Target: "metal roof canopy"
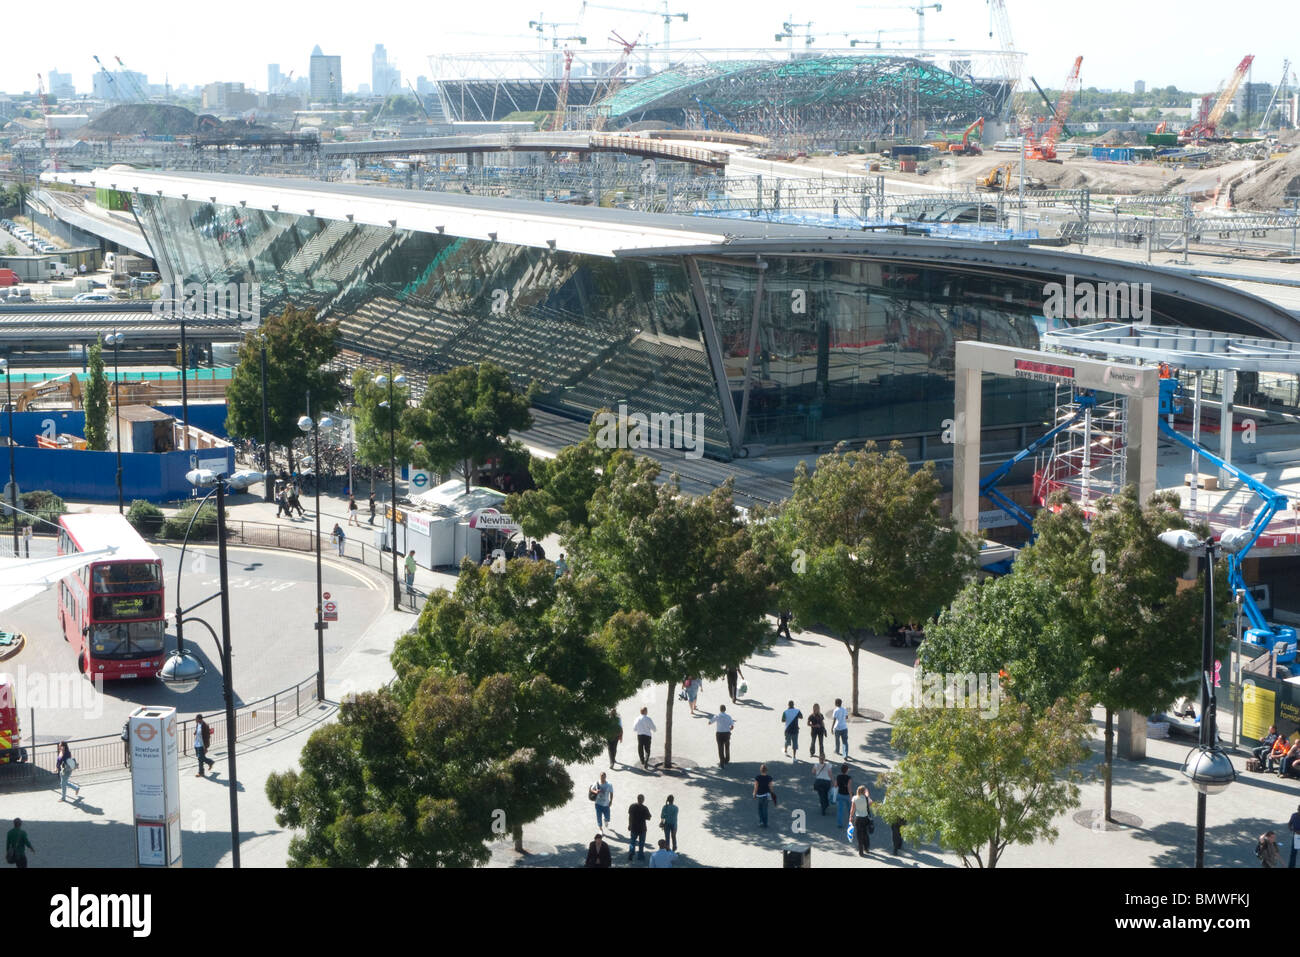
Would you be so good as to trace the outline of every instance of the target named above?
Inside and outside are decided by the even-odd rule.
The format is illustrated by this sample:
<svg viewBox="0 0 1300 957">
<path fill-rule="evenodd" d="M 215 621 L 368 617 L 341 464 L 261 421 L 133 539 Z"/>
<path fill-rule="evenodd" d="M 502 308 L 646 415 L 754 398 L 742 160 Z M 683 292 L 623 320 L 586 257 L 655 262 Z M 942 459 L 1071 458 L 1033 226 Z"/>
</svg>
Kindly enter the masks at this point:
<svg viewBox="0 0 1300 957">
<path fill-rule="evenodd" d="M 1277 372 L 1300 373 L 1300 343 L 1241 336 L 1198 329 L 1116 322 L 1102 322 L 1046 333 L 1043 338 L 1044 348 L 1068 352 L 1143 360 L 1157 364 L 1161 362 L 1187 370 L 1231 370 L 1241 372 Z"/>
</svg>

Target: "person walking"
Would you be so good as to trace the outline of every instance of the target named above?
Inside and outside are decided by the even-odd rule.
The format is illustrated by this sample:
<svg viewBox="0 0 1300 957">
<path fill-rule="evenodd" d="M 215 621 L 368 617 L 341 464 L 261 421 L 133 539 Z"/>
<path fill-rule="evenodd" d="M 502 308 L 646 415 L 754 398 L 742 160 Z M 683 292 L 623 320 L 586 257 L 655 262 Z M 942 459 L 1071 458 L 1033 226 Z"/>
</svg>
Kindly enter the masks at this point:
<svg viewBox="0 0 1300 957">
<path fill-rule="evenodd" d="M 726 676 L 729 697 L 733 705 L 737 703 L 738 680 L 743 679 L 743 675 L 738 665 L 727 669 Z"/>
<path fill-rule="evenodd" d="M 835 709 L 832 713 L 831 718 L 835 744 L 834 753 L 839 754 L 841 743 L 843 744 L 843 755 L 845 760 L 849 760 L 848 730 L 847 726 L 848 716 L 848 710 L 843 706 L 842 699 L 838 698 L 835 701 Z"/>
<path fill-rule="evenodd" d="M 595 810 L 597 823 L 602 833 L 605 825 L 610 819 L 614 790 L 611 784 L 607 781 L 605 772 L 601 772 L 598 781 L 592 785 L 591 790 L 594 795 Z"/>
<path fill-rule="evenodd" d="M 1297 853 L 1300 852 L 1300 807 L 1298 807 L 1297 812 L 1292 815 L 1289 821 L 1288 827 L 1291 832 L 1291 850 L 1289 859 L 1288 868 L 1293 869 L 1296 867 L 1297 857 Z"/>
<path fill-rule="evenodd" d="M 678 807 L 675 803 L 673 795 L 669 795 L 664 805 L 661 809 L 659 825 L 664 833 L 664 840 L 659 842 L 661 847 L 668 845 L 673 852 L 677 852 Z"/>
<path fill-rule="evenodd" d="M 616 762 L 616 754 L 618 746 L 623 741 L 623 731 L 621 719 L 615 709 L 611 709 L 609 717 L 610 721 L 608 735 L 606 741 L 610 762 L 609 767 L 614 769 Z"/>
<path fill-rule="evenodd" d="M 783 753 L 789 754 L 792 747 L 794 759 L 797 761 L 799 727 L 803 716 L 801 711 L 795 707 L 794 700 L 789 700 L 787 709 L 783 712 L 781 720 L 784 724 L 784 742 Z"/>
<path fill-rule="evenodd" d="M 730 742 L 732 729 L 736 720 L 726 713 L 725 705 L 720 705 L 718 713 L 709 718 L 709 723 L 717 725 L 717 730 L 715 735 L 719 760 L 719 767 L 726 767 L 730 762 Z"/>
<path fill-rule="evenodd" d="M 858 853 L 860 857 L 867 857 L 870 848 L 869 839 L 873 823 L 870 810 L 872 804 L 865 785 L 859 785 L 852 802 L 855 835 L 858 847 Z"/>
<path fill-rule="evenodd" d="M 637 735 L 638 745 L 638 758 L 644 769 L 649 770 L 649 762 L 651 754 L 651 748 L 652 734 L 657 730 L 653 720 L 648 717 L 648 707 L 641 707 L 640 716 L 634 724 L 634 731 Z"/>
<path fill-rule="evenodd" d="M 406 590 L 409 595 L 413 592 L 414 583 L 417 565 L 415 549 L 411 549 L 405 559 L 404 564 L 404 574 Z"/>
<path fill-rule="evenodd" d="M 825 716 L 821 713 L 819 704 L 814 703 L 812 713 L 808 718 L 807 723 L 810 729 L 810 738 L 809 755 L 810 759 L 816 751 L 821 760 L 825 761 L 824 747 L 825 729 Z"/>
<path fill-rule="evenodd" d="M 369 494 L 368 502 L 369 514 L 369 525 L 374 526 L 377 510 L 375 492 L 372 490 Z"/>
<path fill-rule="evenodd" d="M 559 557 L 555 564 L 555 577 L 557 580 L 567 574 L 568 570 L 568 565 L 564 553 L 560 553 Z"/>
<path fill-rule="evenodd" d="M 753 795 L 758 803 L 759 827 L 768 827 L 769 809 L 769 803 L 774 802 L 775 796 L 772 787 L 772 778 L 768 772 L 767 764 L 761 764 L 754 781 Z"/>
<path fill-rule="evenodd" d="M 198 762 L 198 771 L 196 775 L 203 778 L 205 765 L 209 768 L 213 767 L 216 762 L 206 757 L 206 752 L 210 744 L 211 736 L 211 728 L 205 721 L 202 715 L 196 716 L 193 745 Z"/>
<path fill-rule="evenodd" d="M 651 817 L 651 811 L 645 804 L 645 796 L 641 793 L 637 798 L 636 803 L 629 806 L 629 850 L 628 859 L 632 860 L 635 855 L 640 860 L 645 860 L 644 850 L 647 837 L 648 823 Z"/>
<path fill-rule="evenodd" d="M 21 818 L 14 818 L 13 827 L 7 834 L 6 843 L 6 861 L 21 869 L 26 869 L 28 865 L 26 853 L 29 849 L 34 854 L 35 850 L 22 826 Z"/>
<path fill-rule="evenodd" d="M 275 493 L 274 497 L 277 507 L 276 518 L 279 519 L 282 514 L 286 517 L 292 517 L 292 513 L 289 509 L 287 502 L 287 493 L 283 488 L 279 488 Z"/>
<path fill-rule="evenodd" d="M 892 854 L 897 855 L 901 852 L 904 842 L 902 832 L 902 828 L 908 823 L 903 819 L 895 819 L 890 822 L 892 842 Z"/>
<path fill-rule="evenodd" d="M 32 526 L 29 522 L 23 526 L 23 530 L 24 558 L 30 558 L 30 551 L 33 534 Z"/>
<path fill-rule="evenodd" d="M 835 779 L 837 811 L 837 829 L 841 830 L 846 827 L 852 800 L 852 779 L 849 774 L 849 767 L 846 763 L 840 766 L 840 772 Z"/>
<path fill-rule="evenodd" d="M 335 523 L 331 536 L 332 540 L 336 546 L 338 556 L 342 557 L 344 554 L 345 538 L 346 538 L 344 531 L 339 523 Z"/>
<path fill-rule="evenodd" d="M 779 638 L 783 636 L 788 640 L 792 640 L 792 637 L 789 626 L 792 616 L 791 611 L 787 609 L 780 612 L 778 619 L 778 626 L 776 634 Z"/>
<path fill-rule="evenodd" d="M 699 679 L 688 677 L 683 681 L 683 688 L 686 694 L 689 706 L 690 713 L 693 717 L 696 713 L 696 704 L 700 686 Z"/>
<path fill-rule="evenodd" d="M 305 510 L 301 503 L 300 496 L 300 488 L 296 481 L 289 486 L 288 503 L 290 517 L 292 517 L 292 511 L 297 511 L 299 517 L 305 517 Z"/>
<path fill-rule="evenodd" d="M 1281 852 L 1277 844 L 1275 831 L 1270 830 L 1260 837 L 1256 850 L 1256 856 L 1260 859 L 1262 867 L 1268 869 L 1281 867 Z"/>
<path fill-rule="evenodd" d="M 651 855 L 648 866 L 651 868 L 671 868 L 676 855 L 674 851 L 668 849 L 667 845 L 665 840 L 658 840 L 658 849 Z"/>
<path fill-rule="evenodd" d="M 353 494 L 349 492 L 348 508 L 349 514 L 349 525 L 355 525 L 359 526 L 358 515 L 358 506 Z"/>
<path fill-rule="evenodd" d="M 820 804 L 821 814 L 825 815 L 830 803 L 830 793 L 833 783 L 830 765 L 826 761 L 823 753 L 818 764 L 813 770 L 814 788 L 817 792 Z"/>
<path fill-rule="evenodd" d="M 612 861 L 609 847 L 604 841 L 602 833 L 597 833 L 589 845 L 585 864 L 585 868 L 612 868 Z"/>
<path fill-rule="evenodd" d="M 79 796 L 80 786 L 70 780 L 72 772 L 77 768 L 77 761 L 71 754 L 69 744 L 65 741 L 59 743 L 59 756 L 56 762 L 56 771 L 60 774 L 61 790 L 60 802 L 65 802 L 67 791 L 70 786 Z"/>
</svg>

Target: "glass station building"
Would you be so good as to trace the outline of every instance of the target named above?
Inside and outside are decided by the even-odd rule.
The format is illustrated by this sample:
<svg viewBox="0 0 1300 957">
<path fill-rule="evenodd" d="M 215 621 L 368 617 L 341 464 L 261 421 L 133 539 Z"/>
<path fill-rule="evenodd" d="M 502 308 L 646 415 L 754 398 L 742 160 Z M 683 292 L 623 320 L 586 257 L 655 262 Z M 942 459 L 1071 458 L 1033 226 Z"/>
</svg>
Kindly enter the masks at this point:
<svg viewBox="0 0 1300 957">
<path fill-rule="evenodd" d="M 1035 348 L 1049 324 L 1043 313 L 1047 284 L 1074 281 L 1150 283 L 1150 322 L 1271 338 L 1300 339 L 1300 320 L 1264 299 L 1173 270 L 1064 253 L 1053 248 L 968 242 L 412 191 L 384 187 L 233 176 L 109 170 L 45 175 L 78 185 L 127 191 L 166 280 L 175 283 L 258 283 L 263 316 L 292 304 L 338 323 L 345 367 L 377 367 L 391 361 L 416 378 L 487 359 L 506 368 L 518 385 L 539 384 L 538 406 L 584 422 L 601 407 L 653 413 L 704 413 L 707 456 L 718 458 L 829 447 L 839 441 L 903 439 L 909 458 L 933 456 L 953 407 L 954 345 L 961 338 Z M 1009 447 L 1041 426 L 1053 403 L 1052 387 L 1028 381 L 986 380 L 983 428 Z"/>
</svg>

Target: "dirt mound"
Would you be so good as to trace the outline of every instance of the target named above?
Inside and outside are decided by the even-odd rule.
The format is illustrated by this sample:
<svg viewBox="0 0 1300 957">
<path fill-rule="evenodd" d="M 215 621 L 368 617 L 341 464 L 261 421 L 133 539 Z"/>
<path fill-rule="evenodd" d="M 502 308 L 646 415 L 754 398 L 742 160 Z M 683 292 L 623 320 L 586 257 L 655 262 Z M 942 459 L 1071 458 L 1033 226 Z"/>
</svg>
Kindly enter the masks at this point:
<svg viewBox="0 0 1300 957">
<path fill-rule="evenodd" d="M 113 107 L 96 117 L 85 129 L 87 133 L 105 135 L 181 135 L 193 133 L 196 128 L 197 115 L 182 107 L 159 104 L 126 104 Z"/>
<path fill-rule="evenodd" d="M 1145 134 L 1134 130 L 1122 131 L 1115 129 L 1111 129 L 1094 138 L 1092 142 L 1096 145 L 1120 146 L 1127 145 L 1146 145 Z"/>
<path fill-rule="evenodd" d="M 1265 211 L 1272 210 L 1291 205 L 1290 196 L 1300 195 L 1300 149 L 1295 149 L 1282 159 L 1274 160 L 1261 164 L 1253 174 L 1248 176 L 1233 188 L 1232 201 L 1237 208 Z"/>
</svg>

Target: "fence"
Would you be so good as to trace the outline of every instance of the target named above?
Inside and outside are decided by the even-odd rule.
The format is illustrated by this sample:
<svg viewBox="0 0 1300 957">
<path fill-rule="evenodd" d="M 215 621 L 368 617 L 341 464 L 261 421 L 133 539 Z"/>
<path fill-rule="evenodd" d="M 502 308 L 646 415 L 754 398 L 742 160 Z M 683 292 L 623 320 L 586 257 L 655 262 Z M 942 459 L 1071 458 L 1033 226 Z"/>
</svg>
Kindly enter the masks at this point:
<svg viewBox="0 0 1300 957">
<path fill-rule="evenodd" d="M 243 706 L 235 712 L 235 741 L 268 727 L 279 727 L 283 721 L 296 718 L 318 701 L 316 691 L 317 675 L 313 674 L 295 685 Z M 29 790 L 57 786 L 58 743 L 51 743 L 23 746 L 26 759 L 15 763 L 10 752 L 9 763 L 0 766 L 0 791 Z M 69 747 L 77 762 L 77 775 L 129 769 L 129 751 L 124 733 L 68 741 Z M 212 712 L 210 749 L 227 746 L 230 739 L 225 712 Z M 187 756 L 193 752 L 193 719 L 180 722 L 180 753 Z M 33 728 L 29 725 L 26 733 L 33 734 Z"/>
</svg>

